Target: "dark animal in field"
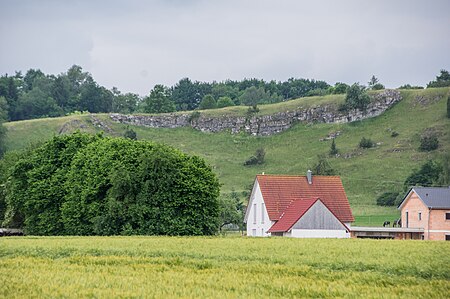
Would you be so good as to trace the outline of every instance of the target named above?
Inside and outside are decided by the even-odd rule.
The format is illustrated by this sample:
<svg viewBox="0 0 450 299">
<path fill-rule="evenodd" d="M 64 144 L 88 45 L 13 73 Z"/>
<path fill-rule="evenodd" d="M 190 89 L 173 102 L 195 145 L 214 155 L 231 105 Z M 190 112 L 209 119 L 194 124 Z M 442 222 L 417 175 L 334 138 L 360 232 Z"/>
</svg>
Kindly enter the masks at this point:
<svg viewBox="0 0 450 299">
<path fill-rule="evenodd" d="M 393 222 L 393 227 L 401 227 L 401 218 L 398 219 Z"/>
<path fill-rule="evenodd" d="M 384 221 L 383 226 L 383 227 L 387 227 L 385 226 L 389 227 L 390 225 L 390 221 Z"/>
<path fill-rule="evenodd" d="M 0 237 L 7 236 L 23 236 L 24 234 L 22 230 L 18 229 L 0 229 Z"/>
</svg>

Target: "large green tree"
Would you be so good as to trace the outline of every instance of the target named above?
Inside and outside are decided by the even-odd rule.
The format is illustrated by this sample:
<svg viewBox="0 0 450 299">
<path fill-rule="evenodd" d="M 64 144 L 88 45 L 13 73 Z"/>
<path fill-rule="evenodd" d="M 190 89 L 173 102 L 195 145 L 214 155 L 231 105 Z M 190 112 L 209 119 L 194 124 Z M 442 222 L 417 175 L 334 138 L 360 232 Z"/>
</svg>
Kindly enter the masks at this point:
<svg viewBox="0 0 450 299">
<path fill-rule="evenodd" d="M 221 108 L 225 107 L 234 106 L 235 104 L 231 98 L 226 96 L 222 97 L 220 97 L 217 101 L 217 108 Z"/>
<path fill-rule="evenodd" d="M 442 167 L 437 161 L 430 160 L 423 164 L 419 170 L 416 170 L 411 173 L 404 182 L 405 190 L 411 187 L 416 186 L 423 186 L 425 187 L 432 186 L 438 181 L 440 173 L 442 172 Z"/>
<path fill-rule="evenodd" d="M 350 109 L 355 109 L 366 110 L 367 107 L 370 102 L 370 98 L 366 91 L 365 87 L 357 83 L 352 84 L 347 90 L 345 101 L 345 108 Z"/>
<path fill-rule="evenodd" d="M 208 84 L 197 82 L 193 82 L 188 78 L 182 78 L 172 89 L 172 93 L 171 95 L 176 105 L 176 110 L 192 110 L 196 109 L 199 105 L 203 97 L 207 94 L 211 93 L 211 86 Z"/>
<path fill-rule="evenodd" d="M 139 101 L 140 103 L 140 98 L 137 94 L 131 93 L 122 94 L 118 89 L 114 87 L 112 90 L 113 96 L 114 94 L 112 105 L 112 112 L 128 114 L 130 114 L 136 111 Z"/>
<path fill-rule="evenodd" d="M 66 180 L 66 175 L 70 167 L 74 155 L 82 148 L 101 137 L 84 134 L 78 132 L 71 135 L 64 135 L 53 138 L 41 146 L 33 150 L 29 150 L 26 155 L 22 155 L 10 170 L 10 174 L 6 186 L 6 200 L 8 204 L 8 214 L 6 219 L 8 226 L 25 227 L 28 234 L 45 235 L 58 235 L 64 233 L 60 210 L 66 194 L 64 187 Z"/>
<path fill-rule="evenodd" d="M 42 75 L 35 75 L 31 85 L 31 90 L 20 95 L 15 106 L 15 119 L 21 120 L 22 119 L 30 119 L 51 116 L 49 117 L 59 116 L 64 113 L 52 96 L 53 79 Z"/>
<path fill-rule="evenodd" d="M 202 109 L 212 109 L 217 108 L 217 103 L 214 97 L 210 94 L 206 95 L 205 95 L 200 103 L 199 107 L 197 108 Z"/>
<path fill-rule="evenodd" d="M 440 72 L 440 75 L 436 76 L 436 80 L 434 81 L 432 81 L 427 84 L 427 88 L 434 87 L 445 87 L 450 86 L 450 73 L 446 70 L 442 69 Z"/>
<path fill-rule="evenodd" d="M 170 147 L 145 141 L 135 141 L 119 138 L 115 139 L 105 138 L 89 145 L 77 155 L 73 161 L 66 185 L 68 189 L 67 199 L 62 208 L 63 220 L 67 233 L 79 235 L 139 234 L 192 235 L 214 234 L 218 228 L 218 205 L 219 185 L 218 180 L 205 161 L 195 156 L 188 156 Z"/>
<path fill-rule="evenodd" d="M 4 202 L 7 206 L 5 224 L 10 227 L 23 227 L 28 234 L 47 235 L 107 235 L 128 234 L 201 235 L 217 233 L 219 223 L 219 182 L 209 166 L 199 157 L 186 155 L 168 146 L 145 141 L 137 141 L 121 138 L 109 138 L 98 135 L 94 136 L 78 132 L 71 135 L 58 136 L 23 155 L 6 168 L 6 178 L 0 175 L 0 209 L 4 210 Z M 0 163 L 1 170 L 4 164 Z"/>
<path fill-rule="evenodd" d="M 166 87 L 162 85 L 155 85 L 153 89 L 151 90 L 150 95 L 144 98 L 144 113 L 166 113 L 175 111 L 175 105 L 170 96 L 170 90 Z"/>
</svg>

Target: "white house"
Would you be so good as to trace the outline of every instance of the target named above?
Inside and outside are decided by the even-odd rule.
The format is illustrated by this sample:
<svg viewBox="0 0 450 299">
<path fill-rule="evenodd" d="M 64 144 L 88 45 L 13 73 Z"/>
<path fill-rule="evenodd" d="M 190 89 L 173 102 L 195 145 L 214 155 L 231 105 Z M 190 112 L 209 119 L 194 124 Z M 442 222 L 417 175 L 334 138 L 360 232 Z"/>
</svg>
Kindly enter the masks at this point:
<svg viewBox="0 0 450 299">
<path fill-rule="evenodd" d="M 345 238 L 350 237 L 349 231 L 351 223 L 354 219 L 341 181 L 338 176 L 313 176 L 309 170 L 307 176 L 291 176 L 257 175 L 246 211 L 245 219 L 248 236 L 269 236 L 274 235 L 292 237 L 319 238 Z"/>
</svg>

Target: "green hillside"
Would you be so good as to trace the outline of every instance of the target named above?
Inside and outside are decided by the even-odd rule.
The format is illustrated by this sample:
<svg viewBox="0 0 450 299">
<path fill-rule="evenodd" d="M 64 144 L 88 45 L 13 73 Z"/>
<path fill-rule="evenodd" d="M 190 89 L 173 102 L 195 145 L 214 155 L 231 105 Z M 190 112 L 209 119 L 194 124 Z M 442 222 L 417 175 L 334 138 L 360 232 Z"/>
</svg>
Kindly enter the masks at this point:
<svg viewBox="0 0 450 299">
<path fill-rule="evenodd" d="M 341 157 L 329 159 L 332 166 L 339 171 L 353 211 L 359 221 L 363 221 L 363 216 L 371 216 L 372 224 L 377 224 L 385 218 L 394 219 L 398 214 L 397 209 L 376 206 L 375 201 L 377 196 L 388 189 L 396 188 L 400 190 L 405 179 L 413 168 L 417 168 L 428 159 L 437 157 L 444 152 L 450 152 L 450 121 L 446 116 L 446 101 L 450 92 L 450 88 L 435 88 L 423 90 L 400 90 L 404 99 L 379 117 L 348 124 L 299 124 L 282 133 L 267 137 L 257 137 L 244 134 L 233 135 L 228 132 L 218 133 L 203 133 L 190 128 L 170 129 L 153 129 L 141 127 L 132 127 L 137 133 L 138 139 L 147 139 L 169 144 L 186 152 L 202 156 L 212 165 L 222 184 L 222 194 L 235 190 L 239 192 L 248 190 L 256 174 L 264 172 L 268 174 L 305 174 L 307 169 L 316 162 L 318 154 L 327 154 L 330 148 L 331 141 L 319 141 L 331 133 L 340 131 L 340 135 L 336 140 L 336 144 L 341 153 Z M 43 141 L 62 131 L 67 132 L 77 129 L 93 132 L 101 130 L 94 126 L 90 115 L 75 115 L 66 117 L 13 122 L 5 124 L 8 130 L 6 144 L 8 150 L 20 149 L 32 142 Z M 275 112 L 291 110 L 296 107 L 319 103 L 342 102 L 343 96 L 328 96 L 322 97 L 304 98 L 277 104 L 261 106 L 261 114 L 270 114 Z M 440 144 L 439 149 L 432 152 L 418 152 L 420 136 L 426 129 L 433 129 L 438 133 Z M 266 150 L 266 162 L 262 165 L 246 167 L 242 163 L 251 156 L 259 146 Z M 94 115 L 104 121 L 113 131 L 106 134 L 121 136 L 126 128 L 125 125 L 110 122 L 107 115 Z M 246 107 L 231 107 L 203 112 L 210 115 L 239 114 L 245 113 Z M 358 149 L 358 143 L 362 137 L 370 138 L 378 144 L 376 148 L 363 150 Z M 392 130 L 400 134 L 396 137 L 391 137 Z"/>
</svg>

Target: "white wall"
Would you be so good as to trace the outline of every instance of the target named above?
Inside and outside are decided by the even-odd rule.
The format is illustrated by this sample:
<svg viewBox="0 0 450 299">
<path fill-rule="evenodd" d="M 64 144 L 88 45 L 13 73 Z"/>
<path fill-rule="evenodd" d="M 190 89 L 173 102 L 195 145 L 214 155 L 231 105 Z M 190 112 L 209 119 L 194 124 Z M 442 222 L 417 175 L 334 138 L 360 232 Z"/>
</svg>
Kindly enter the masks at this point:
<svg viewBox="0 0 450 299">
<path fill-rule="evenodd" d="M 317 230 L 310 229 L 312 230 L 300 229 L 293 229 L 289 232 L 285 233 L 284 237 L 285 235 L 286 237 L 305 238 L 350 238 L 350 233 L 348 233 L 344 230 L 325 230 L 321 229 Z"/>
<path fill-rule="evenodd" d="M 273 224 L 270 220 L 264 203 L 261 191 L 259 185 L 256 180 L 253 188 L 246 214 L 247 232 L 247 236 L 252 236 L 265 237 L 270 236 L 270 233 L 266 233 Z"/>
</svg>

